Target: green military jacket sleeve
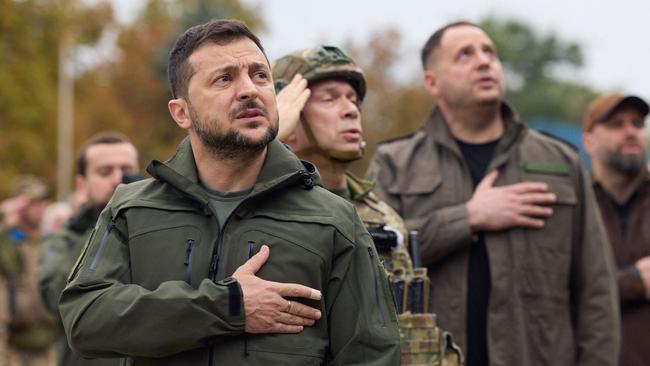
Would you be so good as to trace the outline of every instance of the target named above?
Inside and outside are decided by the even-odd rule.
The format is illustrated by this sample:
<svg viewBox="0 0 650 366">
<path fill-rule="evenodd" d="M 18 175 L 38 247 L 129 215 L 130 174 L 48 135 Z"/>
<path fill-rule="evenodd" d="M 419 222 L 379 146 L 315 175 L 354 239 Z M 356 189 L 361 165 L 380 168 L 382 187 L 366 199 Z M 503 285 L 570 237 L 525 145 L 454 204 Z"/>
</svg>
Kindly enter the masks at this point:
<svg viewBox="0 0 650 366">
<path fill-rule="evenodd" d="M 113 219 L 109 208 L 103 212 L 89 242 L 71 275 L 71 281 L 61 297 L 60 309 L 67 336 L 74 351 L 88 357 L 112 357 L 123 355 L 150 357 L 161 357 L 204 346 L 212 337 L 241 334 L 244 329 L 243 302 L 240 289 L 236 291 L 240 306 L 236 311 L 230 312 L 230 286 L 224 281 L 215 283 L 206 278 L 195 288 L 181 279 L 162 282 L 157 288 L 151 289 L 132 283 L 131 266 L 136 264 L 131 262 L 128 243 L 123 236 L 127 233 L 126 222 L 123 218 Z"/>
<path fill-rule="evenodd" d="M 58 302 L 61 294 L 66 285 L 68 275 L 74 264 L 85 239 L 83 235 L 76 235 L 63 229 L 63 230 L 47 237 L 43 243 L 41 255 L 39 261 L 38 286 L 41 297 L 45 306 L 50 312 L 58 317 Z M 75 254 L 74 246 L 79 247 Z M 75 242 L 79 243 L 82 245 L 75 245 Z"/>
</svg>

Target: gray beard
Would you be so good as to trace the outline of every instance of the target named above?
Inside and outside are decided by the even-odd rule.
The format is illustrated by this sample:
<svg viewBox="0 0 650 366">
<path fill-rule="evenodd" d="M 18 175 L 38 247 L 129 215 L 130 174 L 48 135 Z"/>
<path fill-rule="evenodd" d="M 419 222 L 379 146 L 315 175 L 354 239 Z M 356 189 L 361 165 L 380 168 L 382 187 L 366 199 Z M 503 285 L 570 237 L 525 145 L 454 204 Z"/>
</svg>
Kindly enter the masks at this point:
<svg viewBox="0 0 650 366">
<path fill-rule="evenodd" d="M 626 176 L 635 176 L 641 172 L 641 170 L 646 168 L 645 154 L 640 155 L 633 155 L 625 156 L 617 152 L 613 152 L 615 153 L 608 154 L 605 163 L 610 169 L 619 173 Z"/>
<path fill-rule="evenodd" d="M 225 134 L 217 133 L 208 127 L 218 125 L 218 121 L 214 120 L 209 124 L 205 124 L 198 117 L 193 107 L 188 103 L 191 118 L 197 135 L 203 144 L 214 157 L 220 160 L 245 160 L 252 159 L 262 154 L 270 142 L 276 137 L 278 130 L 276 127 L 270 126 L 263 137 L 256 141 L 245 136 L 233 129 L 229 129 Z M 241 106 L 242 109 L 251 108 L 256 108 L 263 109 L 254 102 L 250 102 Z M 239 108 L 230 115 L 235 115 L 239 112 Z"/>
</svg>

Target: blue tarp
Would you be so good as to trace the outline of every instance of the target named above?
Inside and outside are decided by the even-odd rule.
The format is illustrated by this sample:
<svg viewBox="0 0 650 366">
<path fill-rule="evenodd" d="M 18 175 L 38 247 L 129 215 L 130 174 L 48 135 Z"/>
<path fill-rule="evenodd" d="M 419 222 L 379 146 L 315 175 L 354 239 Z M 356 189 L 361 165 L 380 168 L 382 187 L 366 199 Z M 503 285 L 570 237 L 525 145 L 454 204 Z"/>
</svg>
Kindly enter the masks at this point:
<svg viewBox="0 0 650 366">
<path fill-rule="evenodd" d="M 541 118 L 534 118 L 527 122 L 529 127 L 557 137 L 571 144 L 579 150 L 581 160 L 585 169 L 590 170 L 591 166 L 590 158 L 586 153 L 583 147 L 582 140 L 582 128 L 577 124 L 564 121 L 553 120 Z"/>
</svg>

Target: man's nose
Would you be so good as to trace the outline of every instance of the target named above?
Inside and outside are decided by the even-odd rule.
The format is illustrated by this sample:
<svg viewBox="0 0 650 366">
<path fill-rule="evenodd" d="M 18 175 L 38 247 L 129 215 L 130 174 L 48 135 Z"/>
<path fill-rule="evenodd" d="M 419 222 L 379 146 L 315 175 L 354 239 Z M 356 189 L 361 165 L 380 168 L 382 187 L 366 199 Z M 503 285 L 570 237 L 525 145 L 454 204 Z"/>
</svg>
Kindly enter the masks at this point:
<svg viewBox="0 0 650 366">
<path fill-rule="evenodd" d="M 343 116 L 346 118 L 350 119 L 354 119 L 358 117 L 360 113 L 359 107 L 357 103 L 352 101 L 352 100 L 345 98 L 344 97 Z"/>
<path fill-rule="evenodd" d="M 116 169 L 113 171 L 112 178 L 112 183 L 115 187 L 121 183 L 123 178 L 124 172 L 122 169 Z"/>
<path fill-rule="evenodd" d="M 238 83 L 237 88 L 237 100 L 244 101 L 254 99 L 257 97 L 258 91 L 257 87 L 251 78 L 247 75 L 241 77 Z"/>
</svg>

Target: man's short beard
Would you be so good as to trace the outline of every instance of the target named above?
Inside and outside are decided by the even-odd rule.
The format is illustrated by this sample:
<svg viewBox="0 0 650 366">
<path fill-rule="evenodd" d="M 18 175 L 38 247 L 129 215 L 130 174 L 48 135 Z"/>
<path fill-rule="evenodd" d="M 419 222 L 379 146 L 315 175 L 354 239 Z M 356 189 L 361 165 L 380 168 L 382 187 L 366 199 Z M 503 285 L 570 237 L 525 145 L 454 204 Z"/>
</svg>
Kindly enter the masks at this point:
<svg viewBox="0 0 650 366">
<path fill-rule="evenodd" d="M 263 137 L 257 141 L 255 141 L 241 134 L 237 131 L 231 128 L 224 134 L 216 133 L 211 126 L 216 126 L 220 123 L 214 119 L 207 124 L 200 120 L 193 107 L 188 103 L 189 110 L 193 125 L 198 137 L 213 156 L 220 160 L 230 160 L 247 159 L 256 157 L 264 151 L 267 146 L 276 136 L 278 132 L 278 128 L 270 125 Z M 251 108 L 263 109 L 256 103 L 252 101 L 241 106 L 242 109 Z M 232 115 L 237 113 L 230 113 Z"/>
<path fill-rule="evenodd" d="M 644 169 L 646 168 L 645 153 L 638 155 L 624 155 L 619 152 L 614 152 L 607 155 L 605 163 L 610 169 L 619 173 L 626 176 L 634 176 L 640 173 Z"/>
</svg>

